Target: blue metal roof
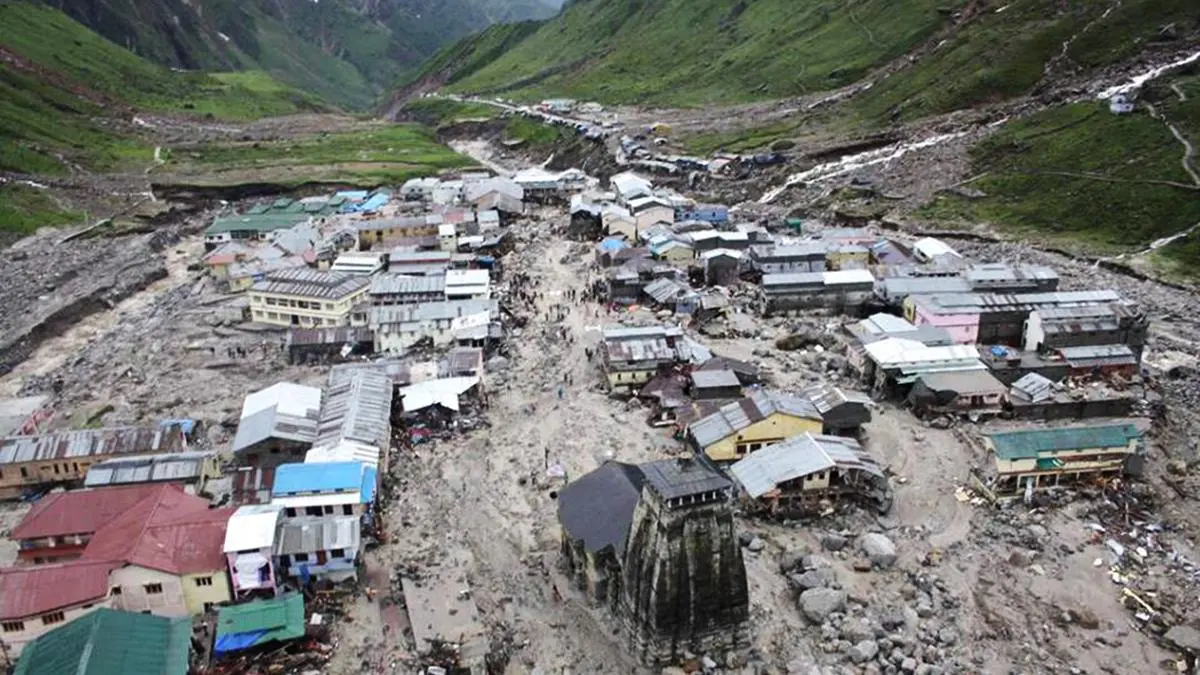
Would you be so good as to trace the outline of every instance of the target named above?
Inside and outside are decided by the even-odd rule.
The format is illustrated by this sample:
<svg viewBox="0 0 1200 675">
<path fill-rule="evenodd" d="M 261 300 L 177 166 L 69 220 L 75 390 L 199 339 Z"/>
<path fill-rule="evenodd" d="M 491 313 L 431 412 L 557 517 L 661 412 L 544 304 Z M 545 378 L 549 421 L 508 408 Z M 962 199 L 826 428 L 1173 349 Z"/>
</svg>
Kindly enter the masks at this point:
<svg viewBox="0 0 1200 675">
<path fill-rule="evenodd" d="M 343 462 L 284 464 L 277 468 L 272 492 L 272 496 L 281 496 L 312 492 L 360 491 L 364 486 L 365 474 L 368 469 L 362 461 Z M 375 481 L 373 477 L 370 483 L 373 492 Z M 373 473 L 375 469 L 369 469 Z"/>
<path fill-rule="evenodd" d="M 372 504 L 374 497 L 374 493 L 377 481 L 377 469 L 374 467 L 364 466 L 361 485 L 361 503 L 368 504 Z"/>
</svg>

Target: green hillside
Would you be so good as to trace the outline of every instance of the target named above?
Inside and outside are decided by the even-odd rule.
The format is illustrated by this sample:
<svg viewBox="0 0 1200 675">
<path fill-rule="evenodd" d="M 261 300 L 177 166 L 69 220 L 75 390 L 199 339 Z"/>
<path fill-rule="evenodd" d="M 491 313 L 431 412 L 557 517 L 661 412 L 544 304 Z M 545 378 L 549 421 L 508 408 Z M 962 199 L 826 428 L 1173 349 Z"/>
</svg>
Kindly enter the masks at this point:
<svg viewBox="0 0 1200 675">
<path fill-rule="evenodd" d="M 1106 104 L 1097 101 L 1076 103 L 1049 109 L 1005 126 L 972 150 L 973 171 L 987 175 L 970 185 L 985 195 L 974 199 L 948 195 L 939 196 L 921 212 L 922 217 L 944 223 L 987 223 L 1032 239 L 1074 245 L 1102 255 L 1143 249 L 1154 241 L 1200 223 L 1200 191 L 1181 164 L 1185 149 L 1160 119 L 1155 119 L 1144 106 L 1131 115 L 1111 115 Z M 1164 79 L 1143 92 L 1143 99 L 1187 138 L 1200 139 L 1200 75 L 1183 75 Z M 1191 274 L 1197 275 L 1194 238 L 1164 249 L 1158 254 L 1166 261 L 1186 262 Z M 1183 99 L 1169 84 L 1183 92 Z"/>
<path fill-rule="evenodd" d="M 211 71 L 264 70 L 275 78 L 349 109 L 370 109 L 402 72 L 413 70 L 444 45 L 498 21 L 548 17 L 555 11 L 551 3 L 540 0 L 179 0 L 43 0 L 113 42 L 154 63 L 178 69 Z"/>
<path fill-rule="evenodd" d="M 455 91 L 488 93 L 504 91 L 529 98 L 551 93 L 616 103 L 693 104 L 779 97 L 829 89 L 855 82 L 872 69 L 901 56 L 934 34 L 949 20 L 947 11 L 960 3 L 934 0 L 863 0 L 853 3 L 807 0 L 579 0 L 486 65 L 481 64 L 491 56 L 487 42 L 458 47 L 476 56 L 464 60 L 466 75 L 453 78 Z M 502 36 L 487 36 L 492 43 Z"/>
<path fill-rule="evenodd" d="M 212 75 L 176 72 L 150 63 L 102 38 L 54 9 L 23 2 L 0 3 L 0 49 L 5 56 L 0 68 L 0 169 L 35 174 L 64 174 L 72 162 L 97 171 L 149 163 L 152 150 L 125 133 L 118 132 L 105 120 L 114 119 L 127 123 L 135 110 L 183 113 L 220 119 L 239 120 L 331 108 L 316 98 L 280 84 L 263 73 L 245 72 Z"/>
</svg>

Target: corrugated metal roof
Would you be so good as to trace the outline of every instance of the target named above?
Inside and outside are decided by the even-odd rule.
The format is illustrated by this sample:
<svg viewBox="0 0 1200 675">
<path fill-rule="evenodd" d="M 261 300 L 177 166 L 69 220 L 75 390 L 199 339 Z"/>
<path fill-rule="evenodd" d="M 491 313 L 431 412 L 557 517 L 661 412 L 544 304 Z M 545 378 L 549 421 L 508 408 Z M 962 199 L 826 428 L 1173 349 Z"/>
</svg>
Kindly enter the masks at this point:
<svg viewBox="0 0 1200 675">
<path fill-rule="evenodd" d="M 603 337 L 604 341 L 612 341 L 659 337 L 679 337 L 683 335 L 683 330 L 676 326 L 649 326 L 645 327 L 603 328 Z"/>
<path fill-rule="evenodd" d="M 383 449 L 390 443 L 393 384 L 387 375 L 376 370 L 360 369 L 353 372 L 347 377 L 335 379 L 332 371 L 319 418 L 317 437 L 313 443 L 315 447 L 332 446 L 345 441 L 362 443 Z"/>
<path fill-rule="evenodd" d="M 927 311 L 935 314 L 980 313 L 1018 311 L 1116 302 L 1121 299 L 1119 294 L 1110 290 L 1090 290 L 1083 291 L 1018 294 L 989 294 L 969 293 L 926 295 L 914 296 L 914 301 Z"/>
<path fill-rule="evenodd" d="M 240 650 L 262 644 L 301 638 L 305 636 L 305 614 L 303 596 L 299 593 L 291 593 L 274 598 L 257 600 L 218 608 L 218 615 L 214 651 L 222 653 Z"/>
<path fill-rule="evenodd" d="M 565 486 L 560 492 L 558 499 L 558 518 L 567 536 L 575 540 L 582 540 L 588 551 L 599 552 L 610 547 L 618 556 L 622 554 L 634 511 L 639 499 L 644 479 L 641 469 L 634 465 L 610 461 Z"/>
<path fill-rule="evenodd" d="M 804 434 L 755 451 L 732 465 L 730 471 L 741 486 L 752 498 L 758 498 L 776 488 L 779 484 L 802 477 L 836 468 L 845 471 L 862 471 L 878 477 L 884 477 L 884 471 L 856 440 L 846 437 Z"/>
<path fill-rule="evenodd" d="M 804 272 L 802 273 L 789 273 L 767 274 L 763 274 L 761 285 L 765 288 L 769 288 L 791 286 L 823 286 L 825 282 L 824 272 Z"/>
<path fill-rule="evenodd" d="M 303 443 L 314 441 L 317 431 L 317 423 L 322 395 L 321 389 L 285 382 L 281 382 L 247 396 L 243 404 L 242 415 L 231 447 L 234 452 L 240 452 L 271 437 Z"/>
<path fill-rule="evenodd" d="M 306 516 L 285 520 L 280 528 L 279 535 L 275 548 L 275 555 L 293 555 L 297 553 L 310 553 L 335 549 L 346 549 L 357 550 L 361 540 L 361 524 L 357 516 Z"/>
<path fill-rule="evenodd" d="M 929 347 L 922 343 L 912 340 L 893 338 L 889 338 L 866 345 L 864 348 L 870 358 L 882 368 L 899 368 L 922 365 L 963 365 L 969 368 L 984 368 L 976 348 L 972 345 L 954 345 Z"/>
<path fill-rule="evenodd" d="M 90 430 L 66 431 L 28 436 L 18 436 L 0 439 L 0 465 L 63 459 L 78 459 L 88 457 L 131 454 L 177 452 L 184 447 L 183 434 L 178 427 L 156 428 L 122 427 Z"/>
<path fill-rule="evenodd" d="M 255 293 L 277 294 L 301 297 L 335 300 L 343 299 L 367 287 L 370 283 L 370 278 L 362 276 L 353 276 L 302 268 L 292 268 L 269 273 L 265 280 L 255 283 L 251 290 Z"/>
<path fill-rule="evenodd" d="M 737 401 L 723 406 L 716 412 L 690 425 L 688 431 L 702 449 L 732 435 L 756 422 L 767 418 L 777 413 L 803 418 L 819 420 L 823 418 L 813 404 L 807 400 L 793 395 L 759 390 Z"/>
<path fill-rule="evenodd" d="M 732 487 L 732 483 L 716 469 L 702 459 L 687 458 L 660 460 L 639 466 L 644 476 L 645 483 L 664 500 L 668 500 L 710 492 L 726 490 Z"/>
<path fill-rule="evenodd" d="M 85 480 L 85 487 L 168 481 L 186 481 L 199 478 L 202 474 L 205 462 L 216 456 L 216 452 L 185 452 L 169 454 L 132 456 L 112 459 L 101 462 L 90 467 Z"/>
<path fill-rule="evenodd" d="M 138 503 L 165 490 L 180 491 L 179 486 L 167 485 L 132 485 L 51 493 L 36 501 L 18 525 L 8 535 L 13 540 L 36 539 L 81 534 L 92 534 L 104 525 L 132 508 Z"/>
<path fill-rule="evenodd" d="M 189 617 L 165 617 L 100 608 L 44 634 L 23 647 L 14 675 L 185 675 L 189 670 L 191 622 Z"/>
<path fill-rule="evenodd" d="M 700 388 L 717 388 L 740 387 L 740 382 L 735 373 L 731 370 L 696 370 L 690 374 L 693 387 Z"/>
<path fill-rule="evenodd" d="M 873 403 L 870 397 L 859 392 L 847 391 L 828 383 L 823 383 L 807 388 L 801 394 L 810 401 L 822 415 L 827 413 L 842 405 L 849 403 L 859 405 L 868 406 Z"/>
<path fill-rule="evenodd" d="M 387 273 L 374 276 L 371 280 L 370 295 L 397 295 L 440 294 L 446 291 L 446 279 L 445 275 L 409 276 L 392 273 Z"/>
<path fill-rule="evenodd" d="M 109 590 L 109 572 L 121 563 L 72 561 L 67 563 L 6 568 L 0 569 L 0 620 L 25 619 L 56 610 L 96 601 L 107 597 Z"/>
<path fill-rule="evenodd" d="M 1128 345 L 1098 345 L 1092 346 L 1061 348 L 1056 350 L 1059 355 L 1066 360 L 1071 367 L 1092 367 L 1134 365 L 1138 363 L 1138 359 Z"/>
<path fill-rule="evenodd" d="M 910 295 L 966 293 L 972 290 L 971 284 L 962 277 L 953 276 L 951 277 L 890 277 L 882 279 L 877 282 L 877 292 L 885 299 L 892 302 L 899 302 Z"/>
<path fill-rule="evenodd" d="M 922 373 L 919 378 L 931 391 L 949 391 L 964 396 L 978 396 L 1004 393 L 1008 388 L 997 379 L 987 370 L 973 370 L 967 371 Z"/>
<path fill-rule="evenodd" d="M 494 318 L 499 317 L 499 304 L 496 299 L 484 298 L 473 298 L 471 299 L 422 302 L 417 304 L 372 307 L 371 312 L 370 324 L 377 328 L 401 324 L 418 324 L 424 322 L 443 321 L 485 313 Z"/>
<path fill-rule="evenodd" d="M 1013 393 L 1018 393 L 1026 400 L 1035 403 L 1050 399 L 1054 395 L 1055 385 L 1053 381 L 1037 373 L 1032 372 L 1017 380 L 1012 386 Z"/>
<path fill-rule="evenodd" d="M 1121 448 L 1127 446 L 1131 440 L 1141 438 L 1141 432 L 1132 423 L 1115 425 L 1022 430 L 985 434 L 998 458 L 1010 460 L 1035 458 L 1044 453 L 1052 454 L 1061 452 L 1109 448 Z"/>
<path fill-rule="evenodd" d="M 312 464 L 304 463 L 284 464 L 278 467 L 272 492 L 273 504 L 280 497 L 313 493 L 356 493 L 362 490 L 366 465 L 361 462 L 333 462 Z"/>
</svg>

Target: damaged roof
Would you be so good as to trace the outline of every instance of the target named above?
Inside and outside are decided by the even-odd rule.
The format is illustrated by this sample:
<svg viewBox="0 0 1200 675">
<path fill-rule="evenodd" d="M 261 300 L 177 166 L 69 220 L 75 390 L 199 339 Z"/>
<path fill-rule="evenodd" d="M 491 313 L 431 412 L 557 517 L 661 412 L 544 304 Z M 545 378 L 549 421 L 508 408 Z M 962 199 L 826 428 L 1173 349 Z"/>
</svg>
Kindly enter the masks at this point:
<svg viewBox="0 0 1200 675">
<path fill-rule="evenodd" d="M 851 404 L 869 406 L 873 403 L 871 398 L 865 394 L 852 391 L 848 392 L 829 383 L 823 383 L 808 388 L 803 391 L 803 396 L 813 403 L 817 410 L 823 415 L 844 404 Z"/>
<path fill-rule="evenodd" d="M 732 485 L 731 481 L 705 460 L 691 457 L 661 460 L 641 465 L 646 484 L 665 501 L 716 491 L 728 490 Z"/>
<path fill-rule="evenodd" d="M 239 424 L 232 446 L 234 452 L 240 452 L 270 438 L 274 438 L 310 444 L 316 436 L 318 412 L 321 406 L 322 389 L 285 382 L 281 382 L 251 394 L 245 398 Z"/>
<path fill-rule="evenodd" d="M 332 446 L 345 441 L 364 443 L 379 448 L 388 447 L 391 431 L 391 410 L 393 387 L 391 379 L 384 373 L 369 369 L 357 369 L 347 376 L 337 377 L 332 371 L 318 419 L 316 438 L 313 443 L 314 447 Z"/>
<path fill-rule="evenodd" d="M 280 528 L 275 550 L 275 555 L 292 555 L 298 553 L 312 553 L 318 551 L 329 551 L 335 549 L 358 549 L 361 535 L 361 525 L 358 516 L 305 516 L 285 520 Z"/>
<path fill-rule="evenodd" d="M 643 473 L 638 466 L 614 461 L 609 461 L 567 485 L 559 492 L 558 511 L 559 520 L 568 537 L 575 540 L 582 540 L 587 549 L 595 553 L 611 547 L 618 555 L 622 552 L 644 481 Z"/>
<path fill-rule="evenodd" d="M 759 390 L 733 403 L 727 404 L 714 413 L 689 425 L 688 431 L 699 446 L 705 448 L 777 413 L 797 417 L 818 420 L 822 419 L 821 414 L 812 403 L 805 399 L 793 395 Z"/>
<path fill-rule="evenodd" d="M 128 427 L 66 431 L 28 436 L 18 436 L 0 439 L 0 465 L 68 459 L 77 460 L 89 457 L 113 455 L 176 452 L 184 448 L 183 433 L 177 426 L 165 427 Z"/>
<path fill-rule="evenodd" d="M 205 462 L 216 457 L 216 452 L 186 452 L 166 454 L 132 456 L 110 459 L 91 466 L 88 470 L 85 482 L 86 487 L 156 482 L 179 481 L 189 481 L 203 477 Z"/>
<path fill-rule="evenodd" d="M 759 498 L 787 481 L 836 468 L 843 471 L 862 471 L 877 477 L 884 477 L 883 470 L 873 457 L 854 439 L 837 436 L 815 435 L 807 433 L 757 450 L 732 465 L 730 471 L 746 493 L 753 498 Z"/>
</svg>

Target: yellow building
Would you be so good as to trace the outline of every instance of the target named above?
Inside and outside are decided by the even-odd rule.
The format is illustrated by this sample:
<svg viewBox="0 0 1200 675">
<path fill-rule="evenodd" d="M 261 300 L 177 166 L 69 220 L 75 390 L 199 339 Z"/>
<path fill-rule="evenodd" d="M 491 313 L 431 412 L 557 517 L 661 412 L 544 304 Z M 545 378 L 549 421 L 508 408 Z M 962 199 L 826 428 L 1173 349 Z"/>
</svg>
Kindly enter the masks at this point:
<svg viewBox="0 0 1200 675">
<path fill-rule="evenodd" d="M 653 327 L 605 329 L 603 333 L 606 377 L 611 390 L 620 392 L 635 390 L 653 378 L 660 368 L 674 363 L 678 357 L 676 349 L 677 340 L 682 339 L 682 330 L 677 327 L 651 326 Z"/>
<path fill-rule="evenodd" d="M 314 327 L 349 325 L 351 310 L 365 299 L 370 286 L 370 278 L 365 276 L 351 276 L 302 268 L 271 272 L 265 280 L 255 283 L 249 291 L 252 321 L 282 326 Z"/>
<path fill-rule="evenodd" d="M 0 457 L 7 457 L 9 461 L 0 461 L 0 498 L 18 497 L 28 487 L 62 484 L 82 483 L 91 465 L 105 460 L 126 455 L 178 452 L 185 447 L 184 435 L 178 426 L 153 428 L 128 427 L 56 432 L 30 436 L 17 436 L 0 439 Z"/>
<path fill-rule="evenodd" d="M 1120 476 L 1124 474 L 1141 475 L 1144 461 L 1144 447 L 1141 431 L 1131 423 L 1103 426 L 1021 430 L 988 434 L 984 438 L 985 446 L 994 454 L 1000 489 L 1006 491 L 1023 491 L 1030 483 L 1034 488 L 1051 487 L 1060 483 L 1098 475 Z"/>
<path fill-rule="evenodd" d="M 687 438 L 697 452 L 702 452 L 715 462 L 734 462 L 760 448 L 808 433 L 819 435 L 823 429 L 822 417 L 813 404 L 806 399 L 786 394 L 762 391 L 756 391 L 749 396 L 724 406 L 714 413 L 687 426 Z"/>
<path fill-rule="evenodd" d="M 870 258 L 870 251 L 867 247 L 856 244 L 836 244 L 830 246 L 826 252 L 826 266 L 830 270 L 867 269 Z"/>
<path fill-rule="evenodd" d="M 438 236 L 439 227 L 443 222 L 442 216 L 437 214 L 428 215 L 367 219 L 354 221 L 353 225 L 358 233 L 358 245 L 360 250 L 370 250 L 372 246 L 392 239 L 413 237 Z"/>
<path fill-rule="evenodd" d="M 695 253 L 692 247 L 682 242 L 672 240 L 651 249 L 655 258 L 672 264 L 690 264 L 695 258 Z"/>
</svg>

